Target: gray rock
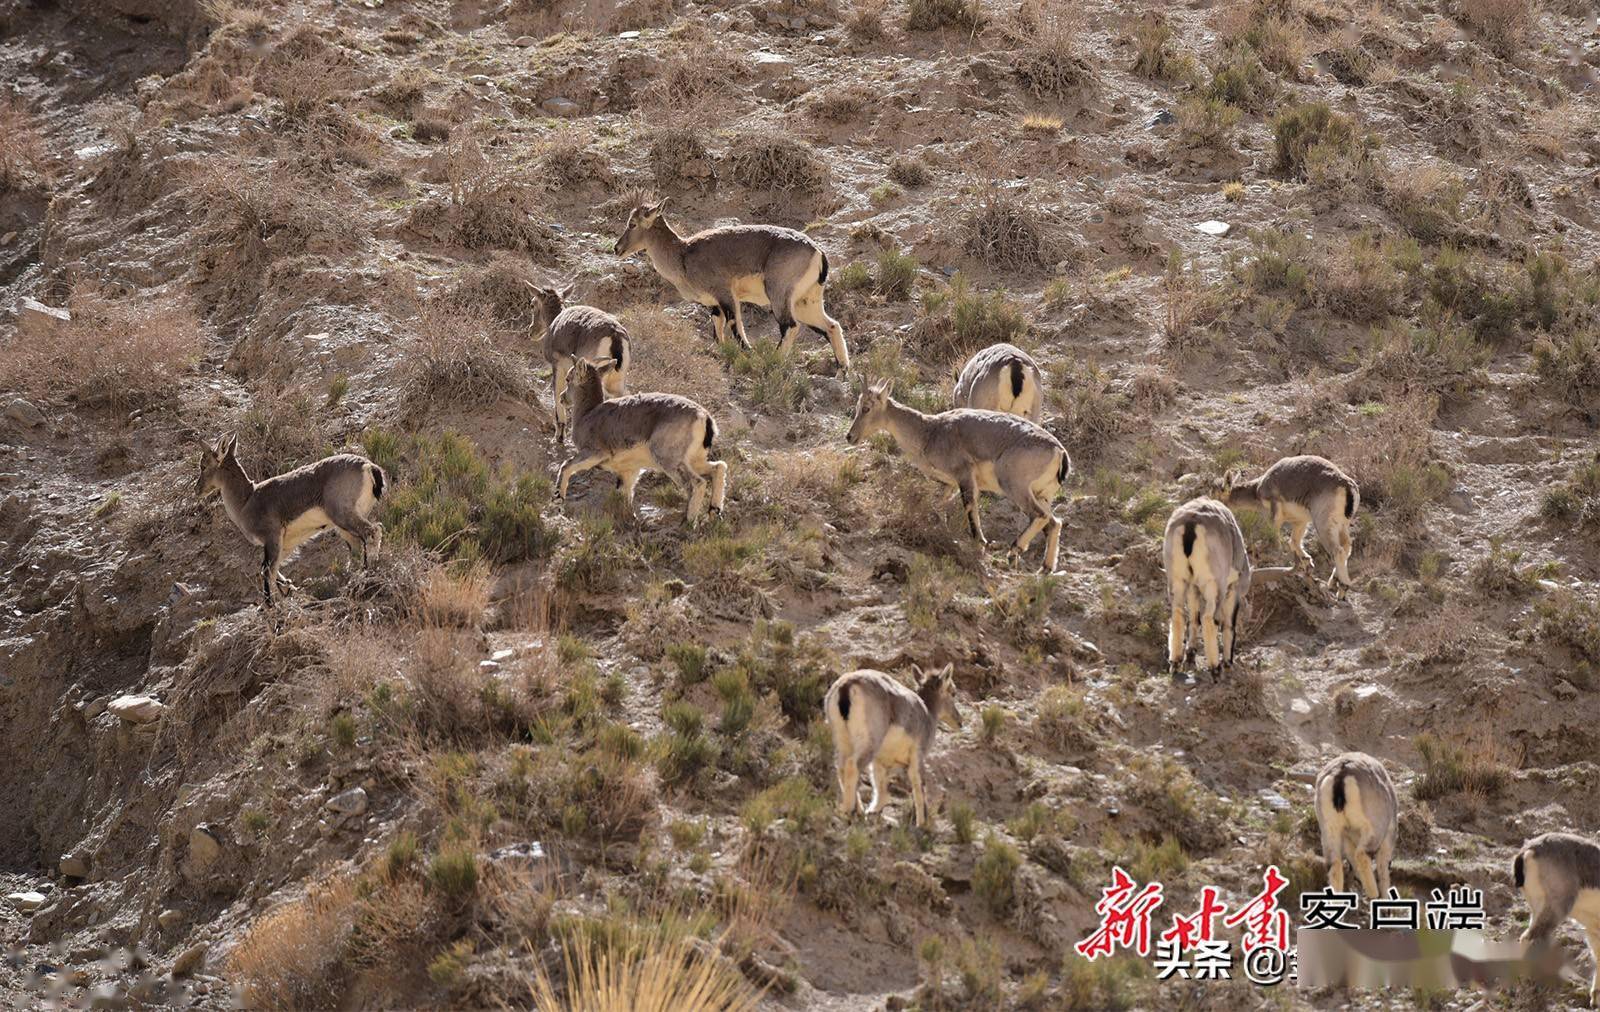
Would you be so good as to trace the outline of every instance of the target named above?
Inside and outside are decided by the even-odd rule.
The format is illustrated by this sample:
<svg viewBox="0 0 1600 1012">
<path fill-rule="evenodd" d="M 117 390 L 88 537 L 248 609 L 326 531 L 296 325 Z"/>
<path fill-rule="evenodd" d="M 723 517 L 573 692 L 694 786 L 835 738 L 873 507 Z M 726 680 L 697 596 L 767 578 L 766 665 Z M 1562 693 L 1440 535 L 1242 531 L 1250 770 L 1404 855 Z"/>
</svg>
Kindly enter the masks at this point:
<svg viewBox="0 0 1600 1012">
<path fill-rule="evenodd" d="M 123 695 L 111 701 L 107 706 L 107 710 L 123 721 L 134 724 L 148 724 L 159 720 L 165 708 L 164 704 L 152 697 L 141 695 Z"/>
<path fill-rule="evenodd" d="M 64 876 L 76 878 L 86 878 L 89 873 L 89 863 L 87 857 L 75 853 L 62 856 L 59 865 L 59 872 Z"/>
<path fill-rule="evenodd" d="M 1175 122 L 1175 115 L 1169 110 L 1164 109 L 1159 111 L 1151 121 L 1151 127 L 1169 125 Z"/>
<path fill-rule="evenodd" d="M 27 400 L 20 398 L 14 398 L 8 404 L 5 410 L 6 416 L 16 423 L 29 428 L 36 428 L 46 423 L 46 417 L 39 408 Z"/>
<path fill-rule="evenodd" d="M 561 117 L 571 117 L 579 114 L 579 107 L 576 102 L 564 97 L 553 97 L 542 101 L 541 108 L 549 115 Z"/>
<path fill-rule="evenodd" d="M 89 994 L 89 1008 L 95 1010 L 117 1010 L 127 1008 L 128 1004 L 124 991 L 119 985 L 111 982 L 107 982 L 95 986 Z"/>
<path fill-rule="evenodd" d="M 91 721 L 106 711 L 109 701 L 106 697 L 102 696 L 85 702 L 82 711 L 82 715 L 86 721 Z"/>
<path fill-rule="evenodd" d="M 617 37 L 622 40 L 633 40 L 641 37 L 641 32 L 636 30 L 620 32 Z"/>
<path fill-rule="evenodd" d="M 186 949 L 174 960 L 171 973 L 175 976 L 186 976 L 191 975 L 203 969 L 208 950 L 208 943 L 200 942 Z"/>
<path fill-rule="evenodd" d="M 497 849 L 489 854 L 489 860 L 493 863 L 509 862 L 532 863 L 544 860 L 546 853 L 541 842 L 537 841 L 528 841 L 509 845 Z"/>
<path fill-rule="evenodd" d="M 531 47 L 537 44 L 537 40 L 531 36 L 522 36 L 513 40 L 512 44 L 517 47 L 522 48 L 526 48 Z"/>
<path fill-rule="evenodd" d="M 785 77 L 791 75 L 794 70 L 794 64 L 790 59 L 778 54 L 766 52 L 756 52 L 753 58 L 755 67 L 758 72 L 770 78 Z"/>
<path fill-rule="evenodd" d="M 1217 237 L 1226 236 L 1232 227 L 1229 223 L 1213 219 L 1196 224 L 1195 228 L 1205 234 Z"/>
<path fill-rule="evenodd" d="M 24 337 L 36 339 L 50 334 L 57 325 L 70 322 L 72 317 L 69 311 L 64 308 L 51 307 L 31 298 L 23 297 L 16 310 L 18 334 Z"/>
<path fill-rule="evenodd" d="M 169 908 L 161 911 L 157 918 L 158 925 L 165 930 L 170 930 L 181 924 L 184 918 L 182 912 L 176 909 Z"/>
<path fill-rule="evenodd" d="M 205 825 L 194 827 L 189 836 L 189 859 L 191 868 L 198 873 L 202 873 L 212 865 L 221 854 L 221 844 L 215 835 Z"/>
<path fill-rule="evenodd" d="M 23 891 L 12 893 L 7 895 L 6 899 L 9 904 L 20 912 L 29 913 L 43 906 L 46 900 L 45 894 L 35 891 Z"/>
<path fill-rule="evenodd" d="M 335 795 L 326 802 L 326 807 L 331 811 L 344 816 L 353 816 L 363 814 L 368 808 L 369 800 L 366 792 L 361 786 L 356 786 Z"/>
</svg>

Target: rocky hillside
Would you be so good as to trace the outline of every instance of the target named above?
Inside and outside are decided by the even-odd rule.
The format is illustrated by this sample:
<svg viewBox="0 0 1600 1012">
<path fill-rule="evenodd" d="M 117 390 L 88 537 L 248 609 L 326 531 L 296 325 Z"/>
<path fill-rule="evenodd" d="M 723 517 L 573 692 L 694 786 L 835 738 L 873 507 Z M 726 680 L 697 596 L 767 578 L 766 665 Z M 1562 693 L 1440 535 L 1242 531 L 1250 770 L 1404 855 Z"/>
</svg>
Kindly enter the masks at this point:
<svg viewBox="0 0 1600 1012">
<path fill-rule="evenodd" d="M 1555 828 L 1594 835 L 1600 808 L 1600 155 L 1599 44 L 1592 7 L 1560 0 L 1265 0 L 1144 7 L 1090 0 L 360 0 L 0 0 L 0 809 L 0 990 L 6 1004 L 557 1008 L 607 973 L 655 971 L 661 1005 L 811 1009 L 1348 1007 L 1344 992 L 1152 980 L 1147 959 L 1078 957 L 1113 865 L 1167 888 L 1159 925 L 1215 884 L 1231 905 L 1252 896 L 1269 861 L 1291 877 L 1285 902 L 1324 883 L 1308 784 L 1329 756 L 1360 748 L 1385 762 L 1403 808 L 1394 883 L 1409 896 L 1458 882 L 1484 889 L 1491 934 L 1510 939 L 1527 924 L 1509 869 L 1521 840 Z M 1341 601 L 1298 576 L 1257 589 L 1235 667 L 1220 680 L 1168 675 L 1160 533 L 1174 505 L 1295 452 L 1329 456 L 1361 482 L 1350 593 Z M 941 411 L 965 357 L 996 340 L 1025 346 L 1047 373 L 1045 425 L 1072 452 L 1059 571 L 1006 554 L 1025 516 L 991 497 L 985 550 L 968 539 L 959 503 L 911 467 L 887 438 L 845 444 L 861 377 L 889 378 L 906 404 Z M 632 388 L 690 395 L 715 415 L 731 482 L 723 516 L 690 528 L 683 494 L 654 474 L 629 514 L 606 473 L 588 471 L 561 502 L 549 375 L 533 335 L 529 284 L 569 283 L 633 334 Z M 753 350 L 715 343 L 707 314 L 613 244 L 632 206 L 661 197 L 680 232 L 743 220 L 804 228 L 828 253 L 828 310 L 844 324 L 855 371 L 837 375 L 825 341 L 807 333 L 785 357 L 769 314 L 747 310 Z M 347 449 L 387 469 L 384 550 L 365 568 L 332 536 L 313 541 L 284 569 L 299 590 L 267 614 L 259 606 L 259 558 L 216 502 L 196 495 L 198 446 L 231 431 L 257 479 Z M 938 736 L 929 762 L 930 826 L 915 828 L 903 777 L 877 817 L 840 818 L 822 692 L 839 673 L 866 665 L 909 678 L 912 666 L 953 668 L 962 729 Z M 1505 992 L 1495 1007 L 1575 1006 L 1593 969 L 1576 923 L 1564 925 L 1573 985 Z M 1239 513 L 1256 566 L 1287 566 L 1291 549 L 1260 513 Z M 1471 993 L 1412 992 L 1393 1001 L 1466 1009 Z"/>
</svg>

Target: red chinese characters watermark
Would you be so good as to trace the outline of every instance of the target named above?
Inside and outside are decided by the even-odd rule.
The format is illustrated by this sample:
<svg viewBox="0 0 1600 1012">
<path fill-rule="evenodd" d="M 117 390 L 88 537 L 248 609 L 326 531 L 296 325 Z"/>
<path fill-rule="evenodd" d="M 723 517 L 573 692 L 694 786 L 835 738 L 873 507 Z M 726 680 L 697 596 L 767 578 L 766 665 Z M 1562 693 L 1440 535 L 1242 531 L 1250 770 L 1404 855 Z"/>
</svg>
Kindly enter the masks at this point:
<svg viewBox="0 0 1600 1012">
<path fill-rule="evenodd" d="M 1226 908 L 1219 898 L 1219 889 L 1209 885 L 1202 888 L 1200 908 L 1189 916 L 1175 914 L 1172 919 L 1172 925 L 1158 937 L 1161 941 L 1173 943 L 1179 953 L 1192 949 L 1202 942 L 1214 940 L 1216 919 L 1223 914 Z"/>
<path fill-rule="evenodd" d="M 1137 890 L 1138 883 L 1119 867 L 1113 867 L 1111 885 L 1102 892 L 1102 897 L 1095 908 L 1101 919 L 1100 927 L 1089 936 L 1075 944 L 1076 951 L 1091 961 L 1099 957 L 1112 955 L 1118 947 L 1132 948 L 1142 956 L 1149 956 L 1151 949 L 1151 914 L 1163 901 L 1162 884 L 1153 882 Z"/>
<path fill-rule="evenodd" d="M 1242 945 L 1246 954 L 1262 945 L 1285 951 L 1289 948 L 1289 914 L 1278 906 L 1277 896 L 1289 884 L 1274 864 L 1267 867 L 1263 877 L 1264 890 L 1227 917 L 1223 923 L 1229 927 L 1244 925 Z"/>
</svg>

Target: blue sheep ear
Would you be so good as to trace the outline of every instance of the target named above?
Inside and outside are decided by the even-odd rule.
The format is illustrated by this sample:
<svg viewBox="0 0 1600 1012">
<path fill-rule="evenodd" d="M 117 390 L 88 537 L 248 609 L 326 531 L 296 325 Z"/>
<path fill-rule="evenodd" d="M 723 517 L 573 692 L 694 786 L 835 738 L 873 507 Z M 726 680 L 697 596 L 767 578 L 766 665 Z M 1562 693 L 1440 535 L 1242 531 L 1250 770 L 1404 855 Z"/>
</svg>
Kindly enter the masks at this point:
<svg viewBox="0 0 1600 1012">
<path fill-rule="evenodd" d="M 940 680 L 947 686 L 951 684 L 953 679 L 953 662 L 946 664 L 939 674 Z"/>
<path fill-rule="evenodd" d="M 914 678 L 919 685 L 924 682 L 926 676 L 918 664 L 912 663 L 910 667 Z"/>
</svg>

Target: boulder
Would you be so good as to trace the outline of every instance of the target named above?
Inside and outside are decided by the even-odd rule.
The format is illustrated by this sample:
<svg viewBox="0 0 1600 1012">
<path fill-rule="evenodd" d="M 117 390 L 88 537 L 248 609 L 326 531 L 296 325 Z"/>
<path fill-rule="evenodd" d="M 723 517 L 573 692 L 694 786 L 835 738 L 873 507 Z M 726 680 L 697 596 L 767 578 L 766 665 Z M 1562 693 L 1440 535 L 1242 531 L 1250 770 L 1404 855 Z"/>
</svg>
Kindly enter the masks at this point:
<svg viewBox="0 0 1600 1012">
<path fill-rule="evenodd" d="M 190 866 L 194 872 L 201 873 L 211 866 L 221 854 L 221 843 L 210 829 L 203 825 L 194 827 L 189 836 L 189 858 Z"/>
<path fill-rule="evenodd" d="M 24 913 L 30 913 L 43 905 L 47 899 L 44 894 L 34 891 L 24 891 L 8 894 L 6 898 L 8 903 L 17 910 Z"/>
<path fill-rule="evenodd" d="M 49 336 L 57 325 L 71 322 L 71 313 L 64 308 L 51 307 L 31 298 L 23 297 L 16 309 L 18 335 L 31 340 Z"/>
<path fill-rule="evenodd" d="M 86 856 L 74 853 L 65 855 L 60 860 L 58 867 L 61 875 L 74 878 L 86 878 L 89 873 L 89 862 Z"/>
<path fill-rule="evenodd" d="M 330 798 L 324 805 L 331 811 L 341 816 L 356 816 L 366 812 L 369 802 L 368 795 L 362 787 L 358 786 L 344 791 Z"/>
<path fill-rule="evenodd" d="M 186 976 L 191 975 L 203 969 L 208 949 L 207 943 L 200 942 L 184 950 L 175 960 L 172 967 L 172 976 Z"/>
<path fill-rule="evenodd" d="M 130 724 L 148 724 L 159 720 L 165 708 L 164 704 L 152 697 L 141 695 L 123 695 L 111 701 L 107 708 L 113 715 Z"/>
<path fill-rule="evenodd" d="M 183 922 L 183 915 L 181 911 L 172 908 L 168 908 L 161 911 L 157 918 L 158 925 L 165 930 L 171 930 Z"/>
<path fill-rule="evenodd" d="M 20 425 L 29 428 L 35 428 L 45 424 L 46 418 L 42 411 L 32 403 L 21 398 L 14 398 L 7 405 L 5 409 L 6 417 Z"/>
<path fill-rule="evenodd" d="M 579 105 L 571 99 L 557 96 L 545 100 L 541 103 L 541 107 L 548 115 L 560 117 L 569 117 L 576 116 L 579 111 Z"/>
</svg>

